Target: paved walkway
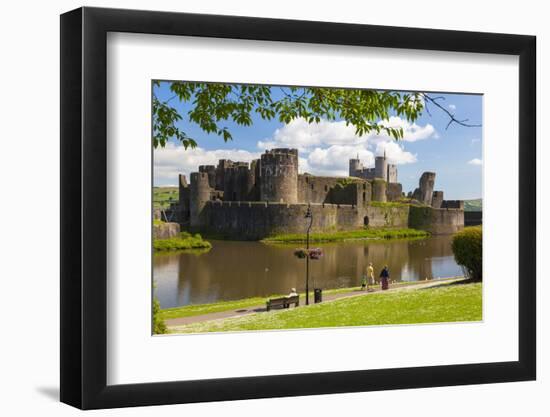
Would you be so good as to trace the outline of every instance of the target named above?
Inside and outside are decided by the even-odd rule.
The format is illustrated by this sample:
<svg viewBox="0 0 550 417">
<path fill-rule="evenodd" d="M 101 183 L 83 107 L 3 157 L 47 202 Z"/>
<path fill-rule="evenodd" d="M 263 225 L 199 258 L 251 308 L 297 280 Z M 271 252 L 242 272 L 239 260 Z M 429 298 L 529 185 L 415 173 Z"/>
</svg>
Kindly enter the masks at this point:
<svg viewBox="0 0 550 417">
<path fill-rule="evenodd" d="M 235 310 L 230 310 L 193 316 L 165 320 L 165 324 L 169 327 L 181 326 L 195 323 L 241 316 L 245 316 L 262 312 L 266 312 L 265 302 L 263 305 L 258 305 Z M 396 284 L 387 291 L 391 292 L 424 288 L 450 283 L 455 281 L 459 281 L 465 278 L 454 278 L 424 281 L 418 281 L 418 283 Z M 364 296 L 382 291 L 378 285 L 371 291 L 363 291 L 358 289 L 348 292 L 329 294 L 323 294 L 323 303 L 345 298 L 360 296 Z M 300 299 L 301 304 L 299 308 L 306 307 L 305 302 L 305 296 L 301 296 Z M 310 297 L 310 304 L 313 305 L 313 293 Z M 279 311 L 279 309 L 275 309 L 271 311 Z"/>
</svg>

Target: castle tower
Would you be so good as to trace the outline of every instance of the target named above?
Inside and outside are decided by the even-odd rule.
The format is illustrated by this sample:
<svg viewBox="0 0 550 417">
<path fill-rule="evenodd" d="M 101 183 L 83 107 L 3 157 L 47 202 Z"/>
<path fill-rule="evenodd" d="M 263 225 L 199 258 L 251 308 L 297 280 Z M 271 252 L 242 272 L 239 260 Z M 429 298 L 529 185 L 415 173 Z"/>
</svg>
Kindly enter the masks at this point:
<svg viewBox="0 0 550 417">
<path fill-rule="evenodd" d="M 388 170 L 386 156 L 385 150 L 383 156 L 379 156 L 375 158 L 375 178 L 379 178 L 384 180 L 387 181 L 388 179 L 387 172 L 388 174 Z"/>
<path fill-rule="evenodd" d="M 390 183 L 396 183 L 398 182 L 397 177 L 397 166 L 393 164 L 388 164 L 387 167 L 388 172 L 387 175 L 387 182 Z"/>
<path fill-rule="evenodd" d="M 237 166 L 235 174 L 234 183 L 234 188 L 237 194 L 237 201 L 248 201 L 251 192 L 254 185 L 253 181 L 254 177 L 250 175 L 250 170 L 247 162 Z"/>
<path fill-rule="evenodd" d="M 179 214 L 178 221 L 181 223 L 185 223 L 189 220 L 190 204 L 190 188 L 185 175 L 179 174 L 178 178 L 179 192 Z"/>
<path fill-rule="evenodd" d="M 382 180 L 378 178 L 377 178 L 373 180 L 372 187 L 372 199 L 373 201 L 382 202 L 387 202 L 387 184 L 385 180 Z"/>
<path fill-rule="evenodd" d="M 196 172 L 191 174 L 190 197 L 190 223 L 191 227 L 203 226 L 204 222 L 203 208 L 210 199 L 210 193 L 211 189 L 209 183 L 209 177 L 207 172 Z"/>
<path fill-rule="evenodd" d="M 225 170 L 233 165 L 233 164 L 232 160 L 220 159 L 217 166 L 215 171 L 216 179 L 216 184 L 215 189 L 218 190 L 224 190 L 225 176 Z"/>
<path fill-rule="evenodd" d="M 179 202 L 180 206 L 186 205 L 185 196 L 189 186 L 187 182 L 186 176 L 182 174 L 178 174 Z"/>
<path fill-rule="evenodd" d="M 199 172 L 208 174 L 209 184 L 210 187 L 215 189 L 216 187 L 216 167 L 213 165 L 200 165 L 199 168 Z"/>
<path fill-rule="evenodd" d="M 261 176 L 260 199 L 264 201 L 281 202 L 294 204 L 298 202 L 298 149 L 289 149 L 281 148 L 268 151 L 261 155 L 261 164 L 260 162 Z"/>
<path fill-rule="evenodd" d="M 363 168 L 363 166 L 358 156 L 357 157 L 356 159 L 350 159 L 349 162 L 349 176 L 352 177 L 358 177 L 361 175 L 357 172 L 360 172 Z"/>
</svg>

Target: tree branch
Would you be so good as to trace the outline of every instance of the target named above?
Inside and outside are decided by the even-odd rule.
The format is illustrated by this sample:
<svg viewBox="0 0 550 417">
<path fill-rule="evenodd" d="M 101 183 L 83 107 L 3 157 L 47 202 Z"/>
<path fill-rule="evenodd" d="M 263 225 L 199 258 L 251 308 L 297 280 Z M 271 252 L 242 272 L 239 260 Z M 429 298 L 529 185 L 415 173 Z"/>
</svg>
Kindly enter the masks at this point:
<svg viewBox="0 0 550 417">
<path fill-rule="evenodd" d="M 445 98 L 440 96 L 436 97 L 432 97 L 425 93 L 420 93 L 425 100 L 427 100 L 425 107 L 427 109 L 427 103 L 429 102 L 437 107 L 449 116 L 449 121 L 445 129 L 447 130 L 451 124 L 455 123 L 465 127 L 481 127 L 481 124 L 473 124 L 465 123 L 469 120 L 467 119 L 460 120 L 456 118 L 454 114 L 441 105 L 436 101 Z M 428 109 L 427 112 L 431 115 Z"/>
</svg>

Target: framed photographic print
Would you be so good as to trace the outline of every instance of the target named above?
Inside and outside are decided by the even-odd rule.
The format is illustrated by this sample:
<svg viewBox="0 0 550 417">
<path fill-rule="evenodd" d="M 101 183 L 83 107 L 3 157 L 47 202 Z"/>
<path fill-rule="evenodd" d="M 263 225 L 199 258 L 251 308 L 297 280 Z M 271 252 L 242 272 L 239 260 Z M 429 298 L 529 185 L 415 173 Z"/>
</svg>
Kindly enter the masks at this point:
<svg viewBox="0 0 550 417">
<path fill-rule="evenodd" d="M 85 409 L 533 380 L 536 374 L 535 259 L 535 37 L 526 36 L 243 17 L 89 8 L 83 8 L 61 15 L 61 401 Z"/>
</svg>

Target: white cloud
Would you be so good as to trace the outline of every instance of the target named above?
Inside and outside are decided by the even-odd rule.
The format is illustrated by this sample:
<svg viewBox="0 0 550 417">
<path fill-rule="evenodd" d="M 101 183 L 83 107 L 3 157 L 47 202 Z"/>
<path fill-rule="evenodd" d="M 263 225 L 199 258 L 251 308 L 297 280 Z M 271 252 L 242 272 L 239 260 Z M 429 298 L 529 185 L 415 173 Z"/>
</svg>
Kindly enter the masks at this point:
<svg viewBox="0 0 550 417">
<path fill-rule="evenodd" d="M 436 138 L 437 136 L 435 129 L 431 124 L 427 124 L 424 126 L 420 126 L 415 123 L 411 123 L 405 119 L 401 119 L 400 117 L 393 116 L 386 120 L 379 122 L 380 125 L 387 127 L 398 128 L 402 128 L 404 133 L 403 140 L 409 142 L 413 142 L 430 138 Z M 393 140 L 385 134 L 381 134 L 382 137 Z"/>
<path fill-rule="evenodd" d="M 407 151 L 405 151 L 403 146 L 394 141 L 390 142 L 387 142 L 383 142 L 378 144 L 376 150 L 376 155 L 383 155 L 385 151 L 385 153 L 389 163 L 398 165 L 417 162 L 416 155 L 415 155 Z"/>
<path fill-rule="evenodd" d="M 403 129 L 404 133 L 403 141 L 399 143 L 384 132 L 378 133 L 374 132 L 361 136 L 355 135 L 355 127 L 342 121 L 334 122 L 323 120 L 319 123 L 308 124 L 304 119 L 297 119 L 275 131 L 271 137 L 257 143 L 258 148 L 262 151 L 273 148 L 280 147 L 297 148 L 300 153 L 299 167 L 301 173 L 306 172 L 316 175 L 341 176 L 348 176 L 349 159 L 354 158 L 358 155 L 366 168 L 374 166 L 374 155 L 382 155 L 385 151 L 390 163 L 397 164 L 403 164 L 416 162 L 416 155 L 404 150 L 402 143 L 437 137 L 437 133 L 432 125 L 420 126 L 398 117 L 391 117 L 379 124 L 384 126 Z"/>
<path fill-rule="evenodd" d="M 309 124 L 306 119 L 295 119 L 281 128 L 276 130 L 271 138 L 263 141 L 258 141 L 257 147 L 263 150 L 275 147 L 291 147 L 299 149 L 301 151 L 306 151 L 314 147 L 322 145 L 328 146 L 342 144 L 351 145 L 366 142 L 367 138 L 365 136 L 359 137 L 355 135 L 355 128 L 351 125 L 346 126 L 345 121 L 331 122 L 322 119 L 319 123 L 313 123 Z"/>
<path fill-rule="evenodd" d="M 467 162 L 469 163 L 467 164 L 479 166 L 482 165 L 482 160 L 478 158 L 475 158 L 473 159 Z"/>
<path fill-rule="evenodd" d="M 274 132 L 273 136 L 256 143 L 259 149 L 264 150 L 276 147 L 289 147 L 296 148 L 303 152 L 308 152 L 317 147 L 327 147 L 337 145 L 347 146 L 368 145 L 376 146 L 380 142 L 395 141 L 383 131 L 378 134 L 374 132 L 361 136 L 356 136 L 354 125 L 348 125 L 343 121 L 331 122 L 323 119 L 318 123 L 309 123 L 303 119 L 295 119 L 288 124 Z M 421 126 L 398 117 L 393 116 L 386 120 L 379 122 L 381 126 L 396 128 L 402 128 L 404 133 L 403 141 L 410 142 L 431 138 L 437 138 L 437 133 L 432 125 L 428 124 Z"/>
<path fill-rule="evenodd" d="M 154 151 L 154 177 L 155 185 L 161 185 L 177 183 L 177 178 L 180 173 L 185 174 L 188 180 L 191 172 L 196 172 L 199 165 L 217 165 L 219 159 L 230 159 L 234 161 L 240 161 L 249 162 L 260 157 L 260 153 L 241 150 L 229 150 L 223 149 L 207 151 L 199 147 L 193 149 L 189 148 L 187 150 L 182 146 L 170 142 L 163 148 L 159 148 Z"/>
<path fill-rule="evenodd" d="M 327 148 L 318 147 L 314 149 L 305 157 L 301 158 L 305 163 L 306 169 L 303 170 L 300 165 L 300 172 L 308 172 L 315 175 L 336 176 L 347 176 L 349 171 L 349 159 L 358 157 L 368 166 L 374 164 L 374 156 L 372 152 L 368 150 L 363 146 L 351 146 L 333 145 Z"/>
<path fill-rule="evenodd" d="M 378 144 L 375 151 L 371 151 L 363 145 L 349 146 L 337 145 L 333 145 L 327 148 L 316 147 L 308 154 L 300 158 L 300 172 L 307 172 L 314 175 L 337 176 L 347 176 L 349 172 L 349 160 L 358 156 L 365 167 L 374 167 L 375 155 L 382 155 L 385 151 L 389 162 L 395 164 L 403 164 L 416 162 L 416 156 L 406 151 L 398 144 L 394 142 L 383 142 Z"/>
<path fill-rule="evenodd" d="M 452 104 L 449 104 L 448 107 L 451 111 L 455 111 L 456 109 L 456 105 Z"/>
</svg>

